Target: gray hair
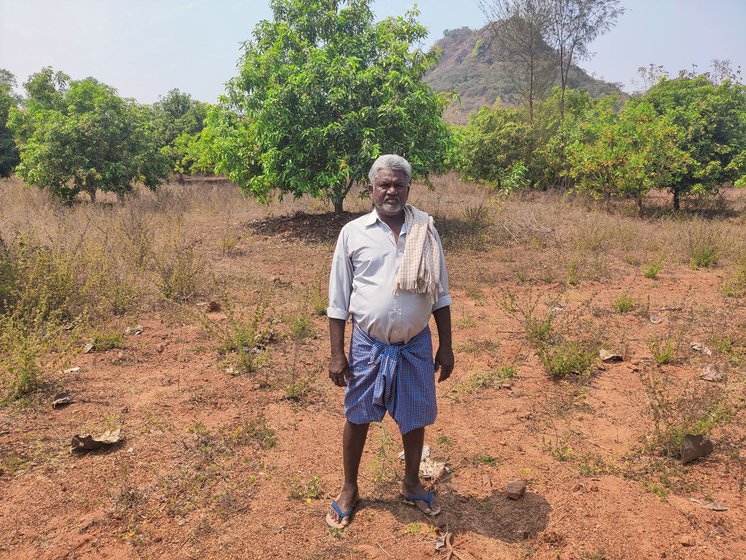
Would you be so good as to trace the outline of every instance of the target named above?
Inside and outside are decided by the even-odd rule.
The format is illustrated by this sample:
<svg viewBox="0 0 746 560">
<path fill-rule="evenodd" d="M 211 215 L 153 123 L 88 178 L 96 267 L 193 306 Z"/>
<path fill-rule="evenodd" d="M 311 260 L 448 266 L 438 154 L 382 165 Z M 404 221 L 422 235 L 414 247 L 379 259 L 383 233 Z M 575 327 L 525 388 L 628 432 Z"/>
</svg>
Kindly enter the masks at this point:
<svg viewBox="0 0 746 560">
<path fill-rule="evenodd" d="M 404 158 L 400 156 L 392 154 L 385 154 L 377 158 L 370 169 L 368 177 L 371 185 L 373 185 L 377 174 L 382 169 L 389 169 L 402 172 L 406 175 L 408 184 L 410 182 L 412 174 L 412 168 L 409 162 Z"/>
</svg>

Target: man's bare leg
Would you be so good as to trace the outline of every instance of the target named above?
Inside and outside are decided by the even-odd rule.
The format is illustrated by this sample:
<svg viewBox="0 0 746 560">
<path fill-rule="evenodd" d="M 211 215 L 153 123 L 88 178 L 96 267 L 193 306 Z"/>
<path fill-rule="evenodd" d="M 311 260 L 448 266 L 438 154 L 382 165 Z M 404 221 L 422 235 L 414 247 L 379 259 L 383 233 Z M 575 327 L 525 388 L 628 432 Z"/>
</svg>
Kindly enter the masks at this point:
<svg viewBox="0 0 746 560">
<path fill-rule="evenodd" d="M 424 441 L 425 428 L 421 427 L 410 431 L 402 435 L 405 459 L 405 473 L 403 483 L 403 494 L 406 496 L 425 496 L 427 492 L 421 482 L 419 476 L 419 469 Z M 434 498 L 430 506 L 423 500 L 416 501 L 415 505 L 427 515 L 440 510 Z"/>
<path fill-rule="evenodd" d="M 369 424 L 353 424 L 348 420 L 345 424 L 343 436 L 343 451 L 344 485 L 336 501 L 339 508 L 344 512 L 352 509 L 359 499 L 358 486 L 358 473 L 362 454 L 366 440 Z M 339 515 L 332 510 L 332 517 L 339 522 Z M 349 517 L 342 521 L 346 526 L 349 522 Z"/>
</svg>

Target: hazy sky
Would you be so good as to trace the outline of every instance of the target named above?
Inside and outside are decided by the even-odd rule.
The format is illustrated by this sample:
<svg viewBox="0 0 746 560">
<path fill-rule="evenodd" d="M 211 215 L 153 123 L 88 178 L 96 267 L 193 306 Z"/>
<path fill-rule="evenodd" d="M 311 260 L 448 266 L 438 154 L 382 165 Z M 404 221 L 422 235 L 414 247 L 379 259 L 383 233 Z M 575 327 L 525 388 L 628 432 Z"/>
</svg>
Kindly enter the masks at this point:
<svg viewBox="0 0 746 560">
<path fill-rule="evenodd" d="M 149 103 L 174 87 L 204 101 L 214 102 L 224 90 L 224 83 L 235 75 L 241 42 L 249 39 L 255 23 L 271 16 L 267 0 L 0 0 L 0 66 L 15 74 L 20 84 L 32 73 L 47 65 L 63 71 L 75 79 L 92 76 L 118 89 L 121 95 Z M 729 59 L 746 70 L 746 0 L 621 0 L 627 11 L 619 20 L 617 26 L 590 46 L 595 55 L 591 60 L 579 62 L 585 69 L 606 80 L 623 83 L 628 90 L 633 90 L 638 67 L 652 63 L 663 64 L 673 73 L 697 63 L 699 71 L 706 70 L 712 58 Z M 430 31 L 426 48 L 442 36 L 443 30 L 467 26 L 478 29 L 486 23 L 476 0 L 419 0 L 420 20 Z M 377 16 L 402 15 L 411 2 L 400 0 L 379 0 L 372 3 Z"/>
</svg>

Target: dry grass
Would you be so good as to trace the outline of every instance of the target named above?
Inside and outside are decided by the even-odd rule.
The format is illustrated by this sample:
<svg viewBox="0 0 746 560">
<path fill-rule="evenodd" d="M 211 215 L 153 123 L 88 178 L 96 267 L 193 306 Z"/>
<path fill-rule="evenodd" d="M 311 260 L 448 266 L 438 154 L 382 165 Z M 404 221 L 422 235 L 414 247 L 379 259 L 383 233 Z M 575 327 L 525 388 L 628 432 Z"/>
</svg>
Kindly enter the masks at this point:
<svg viewBox="0 0 746 560">
<path fill-rule="evenodd" d="M 231 184 L 209 181 L 164 186 L 159 192 L 140 191 L 122 204 L 111 196 L 66 207 L 16 181 L 0 182 L 0 381 L 4 400 L 49 397 L 50 384 L 78 384 L 80 400 L 104 401 L 117 416 L 126 405 L 135 454 L 129 468 L 108 487 L 113 509 L 126 533 L 164 526 L 161 543 L 169 542 L 168 518 L 190 519 L 187 548 L 193 542 L 216 543 L 228 520 L 238 520 L 266 540 L 253 505 L 271 502 L 270 522 L 277 524 L 289 495 L 305 502 L 292 504 L 295 517 L 286 530 L 318 526 L 338 481 L 329 460 L 305 443 L 317 421 L 328 427 L 340 418 L 339 393 L 326 380 L 326 283 L 334 240 L 342 223 L 370 207 L 366 198 L 350 198 L 344 218 L 331 216 L 328 203 L 304 199 L 263 206 L 243 197 Z M 549 491 L 561 503 L 593 504 L 584 492 L 562 493 L 573 476 L 627 476 L 660 497 L 717 473 L 718 484 L 744 480 L 744 402 L 746 247 L 742 236 L 745 193 L 728 191 L 726 208 L 688 209 L 675 216 L 653 199 L 646 218 L 638 219 L 633 205 L 617 204 L 611 212 L 583 198 L 534 192 L 502 197 L 450 175 L 434 178 L 434 191 L 415 184 L 410 201 L 433 214 L 446 246 L 453 303 L 456 368 L 452 378 L 438 386 L 442 416 L 438 423 L 449 431 L 436 439 L 447 459 L 480 488 L 482 469 L 499 469 L 501 478 L 514 471 L 534 481 L 537 496 Z M 361 477 L 384 499 L 398 490 L 398 435 L 375 425 Z M 675 465 L 675 448 L 684 430 L 710 434 L 717 450 L 700 469 Z M 16 474 L 52 461 L 36 452 L 18 435 L 18 445 L 0 464 L 0 470 L 18 484 L 31 482 Z M 126 373 L 138 389 L 155 387 L 149 399 L 164 399 L 164 410 L 125 389 L 109 397 L 108 379 Z M 76 374 L 57 373 L 90 340 L 101 353 L 81 359 L 98 367 Z M 711 388 L 697 375 L 709 363 L 724 373 L 725 381 Z M 692 260 L 701 249 L 716 248 L 717 261 L 692 269 Z M 138 455 L 142 445 L 163 471 L 150 474 Z M 623 355 L 622 364 L 600 363 L 599 347 Z M 145 324 L 144 336 L 121 338 L 126 326 Z M 690 349 L 692 340 L 704 341 L 714 352 L 709 357 Z M 558 510 L 558 532 L 577 522 Z M 158 431 L 174 443 L 165 450 L 158 448 Z M 30 426 L 33 437 L 48 438 L 51 432 Z M 139 366 L 119 364 L 120 351 Z M 157 555 L 152 541 L 137 551 Z M 475 438 L 475 419 L 487 428 Z M 149 436 L 136 442 L 138 424 Z M 511 452 L 518 440 L 526 454 Z M 643 488 L 634 498 L 645 507 Z"/>
</svg>

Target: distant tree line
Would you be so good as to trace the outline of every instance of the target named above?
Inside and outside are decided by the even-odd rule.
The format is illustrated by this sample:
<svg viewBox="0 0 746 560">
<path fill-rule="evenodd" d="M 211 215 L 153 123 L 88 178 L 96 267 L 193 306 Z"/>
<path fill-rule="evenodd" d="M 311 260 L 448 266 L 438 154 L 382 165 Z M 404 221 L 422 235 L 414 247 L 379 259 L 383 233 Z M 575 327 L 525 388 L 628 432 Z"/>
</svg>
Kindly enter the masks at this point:
<svg viewBox="0 0 746 560">
<path fill-rule="evenodd" d="M 190 163 L 185 148 L 186 138 L 198 134 L 204 126 L 206 106 L 178 90 L 172 90 L 152 105 L 144 105 L 120 97 L 115 89 L 92 78 L 73 80 L 64 73 L 47 67 L 29 77 L 24 84 L 25 96 L 14 95 L 15 77 L 6 70 L 0 70 L 0 176 L 7 177 L 14 171 L 29 184 L 44 188 L 68 202 L 84 191 L 94 202 L 98 191 L 113 192 L 121 197 L 132 190 L 136 181 L 154 189 L 172 173 L 181 173 Z"/>
<path fill-rule="evenodd" d="M 138 181 L 152 189 L 170 176 L 208 172 L 227 176 L 246 193 L 266 202 L 274 196 L 309 194 L 330 201 L 338 213 L 353 184 L 365 182 L 368 166 L 381 153 L 398 153 L 410 159 L 416 177 L 453 170 L 502 190 L 562 188 L 583 192 L 602 199 L 630 198 L 641 208 L 650 189 L 669 189 L 677 210 L 682 196 L 712 194 L 724 185 L 746 186 L 746 90 L 726 61 L 718 61 L 712 74 L 685 72 L 671 79 L 655 64 L 640 70 L 648 91 L 634 96 L 609 96 L 599 101 L 559 80 L 560 86 L 548 90 L 542 72 L 562 72 L 621 13 L 616 0 L 512 0 L 491 3 L 494 13 L 504 18 L 495 23 L 495 42 L 525 70 L 515 76 L 527 82 L 525 101 L 518 107 L 486 107 L 473 114 L 467 126 L 450 126 L 441 118 L 449 96 L 435 93 L 422 79 L 427 70 L 437 63 L 438 53 L 417 49 L 427 30 L 417 22 L 417 10 L 375 23 L 368 0 L 271 0 L 273 19 L 260 22 L 245 45 L 238 73 L 217 105 L 206 105 L 175 89 L 148 106 L 120 97 L 116 90 L 94 79 L 74 80 L 61 72 L 46 67 L 24 82 L 25 96 L 14 95 L 15 77 L 0 69 L 0 176 L 12 173 L 69 201 L 83 191 L 94 201 L 98 190 L 125 196 Z"/>
<path fill-rule="evenodd" d="M 469 124 L 455 130 L 454 166 L 468 177 L 486 182 L 498 189 L 548 188 L 559 186 L 609 201 L 616 198 L 633 199 L 642 214 L 644 198 L 652 188 L 671 191 L 674 209 L 679 209 L 682 195 L 714 195 L 724 185 L 746 186 L 746 89 L 735 73 L 719 79 L 708 73 L 683 72 L 675 78 L 660 76 L 658 82 L 642 94 L 631 97 L 613 96 L 594 101 L 587 93 L 568 89 L 565 93 L 564 117 L 560 111 L 561 92 L 558 87 L 552 95 L 537 105 L 533 123 L 526 108 L 484 108 L 472 115 Z"/>
</svg>

